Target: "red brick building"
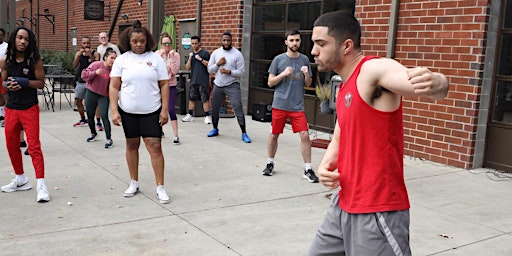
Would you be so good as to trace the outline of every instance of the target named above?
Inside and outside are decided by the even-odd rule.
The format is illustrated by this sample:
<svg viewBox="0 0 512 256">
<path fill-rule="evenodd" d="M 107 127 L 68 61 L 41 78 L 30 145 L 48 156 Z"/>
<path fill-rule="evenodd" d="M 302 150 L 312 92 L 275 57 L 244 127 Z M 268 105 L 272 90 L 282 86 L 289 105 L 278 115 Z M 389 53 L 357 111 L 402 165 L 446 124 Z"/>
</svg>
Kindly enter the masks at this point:
<svg viewBox="0 0 512 256">
<path fill-rule="evenodd" d="M 177 0 L 116 0 L 94 1 L 104 3 L 104 20 L 84 20 L 84 1 L 72 0 L 18 0 L 16 4 L 16 22 L 32 28 L 39 37 L 40 48 L 68 51 L 72 50 L 72 31 L 76 28 L 77 37 L 84 35 L 96 37 L 99 31 L 112 31 L 111 41 L 116 43 L 118 31 L 138 18 L 155 31 L 160 31 L 163 16 L 174 15 L 180 53 L 187 53 L 180 43 L 185 33 L 202 35 L 203 48 L 211 51 L 220 46 L 220 35 L 225 31 L 230 31 L 234 35 L 233 46 L 241 49 L 246 59 L 246 73 L 242 81 L 243 101 L 249 114 L 253 102 L 271 103 L 273 90 L 266 87 L 267 69 L 274 55 L 282 51 L 282 35 L 287 28 L 298 27 L 304 37 L 300 51 L 309 55 L 312 45 L 310 41 L 313 20 L 322 13 L 333 10 L 355 8 L 355 13 L 363 28 L 362 42 L 364 54 L 392 57 L 406 66 L 427 66 L 448 76 L 450 83 L 450 92 L 447 98 L 436 102 L 426 99 L 404 98 L 405 151 L 408 155 L 449 165 L 468 169 L 485 166 L 512 172 L 512 0 L 441 0 L 335 0 L 283 1 Z M 333 115 L 318 114 L 319 99 L 306 91 L 306 112 L 311 125 L 320 129 L 332 129 L 334 125 Z M 50 21 L 54 16 L 54 25 Z"/>
</svg>

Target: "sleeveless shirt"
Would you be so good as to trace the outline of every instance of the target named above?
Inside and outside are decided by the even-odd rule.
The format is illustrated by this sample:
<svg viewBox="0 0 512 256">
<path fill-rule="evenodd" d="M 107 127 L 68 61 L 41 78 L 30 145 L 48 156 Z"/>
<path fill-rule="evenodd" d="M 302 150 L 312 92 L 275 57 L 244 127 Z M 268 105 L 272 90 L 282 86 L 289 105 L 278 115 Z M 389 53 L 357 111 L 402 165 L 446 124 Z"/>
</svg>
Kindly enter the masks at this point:
<svg viewBox="0 0 512 256">
<path fill-rule="evenodd" d="M 375 109 L 363 100 L 358 91 L 356 82 L 362 66 L 366 61 L 377 57 L 373 56 L 367 56 L 362 59 L 348 79 L 340 84 L 336 102 L 338 124 L 340 129 L 338 159 L 337 167 L 340 174 L 339 180 L 341 189 L 339 193 L 339 207 L 345 211 L 353 214 L 405 210 L 410 208 L 403 172 L 403 135 L 402 104 L 394 111 L 386 112 Z"/>
<path fill-rule="evenodd" d="M 38 104 L 37 89 L 29 87 L 22 87 L 22 89 L 17 91 L 8 91 L 8 95 L 9 95 L 6 107 L 13 109 L 20 110 L 28 109 L 29 108 L 36 104 Z M 6 66 L 8 77 L 20 77 L 27 78 L 30 80 L 35 80 L 35 76 L 34 67 L 30 67 L 26 59 L 22 62 L 14 61 Z"/>
</svg>

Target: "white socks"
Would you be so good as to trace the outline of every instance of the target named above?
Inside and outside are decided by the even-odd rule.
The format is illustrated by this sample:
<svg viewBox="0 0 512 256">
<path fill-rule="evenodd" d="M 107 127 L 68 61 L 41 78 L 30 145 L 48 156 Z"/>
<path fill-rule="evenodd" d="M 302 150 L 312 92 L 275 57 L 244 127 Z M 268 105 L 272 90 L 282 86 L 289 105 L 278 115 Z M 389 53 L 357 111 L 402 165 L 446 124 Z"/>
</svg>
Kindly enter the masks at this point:
<svg viewBox="0 0 512 256">
<path fill-rule="evenodd" d="M 38 178 L 37 181 L 37 185 L 38 187 L 42 185 L 45 186 L 45 182 L 44 178 Z"/>
</svg>

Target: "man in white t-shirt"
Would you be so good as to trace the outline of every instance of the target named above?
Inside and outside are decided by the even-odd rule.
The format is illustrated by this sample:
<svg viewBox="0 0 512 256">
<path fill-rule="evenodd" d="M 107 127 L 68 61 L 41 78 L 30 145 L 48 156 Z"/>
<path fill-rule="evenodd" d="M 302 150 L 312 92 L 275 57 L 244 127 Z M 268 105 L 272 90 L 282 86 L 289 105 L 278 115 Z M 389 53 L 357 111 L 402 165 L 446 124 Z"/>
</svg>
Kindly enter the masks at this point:
<svg viewBox="0 0 512 256">
<path fill-rule="evenodd" d="M 4 29 L 2 28 L 0 28 L 0 58 L 4 56 L 7 50 L 7 42 L 4 42 L 4 38 L 6 33 Z"/>
<path fill-rule="evenodd" d="M 106 32 L 100 32 L 98 37 L 100 44 L 97 48 L 97 51 L 100 55 L 100 60 L 103 60 L 103 56 L 107 48 L 112 48 L 117 54 L 117 56 L 120 56 L 121 54 L 119 49 L 116 45 L 109 42 L 109 39 Z"/>
</svg>

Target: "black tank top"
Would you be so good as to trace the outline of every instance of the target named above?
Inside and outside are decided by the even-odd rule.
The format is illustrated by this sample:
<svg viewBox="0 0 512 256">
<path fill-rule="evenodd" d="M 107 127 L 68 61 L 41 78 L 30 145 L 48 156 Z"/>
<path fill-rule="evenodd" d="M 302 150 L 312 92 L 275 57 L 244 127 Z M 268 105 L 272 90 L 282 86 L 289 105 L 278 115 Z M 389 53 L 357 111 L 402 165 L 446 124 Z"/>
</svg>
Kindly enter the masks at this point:
<svg viewBox="0 0 512 256">
<path fill-rule="evenodd" d="M 93 61 L 94 63 L 94 59 L 92 59 L 88 56 L 84 56 L 82 53 L 79 58 L 79 64 L 76 71 L 76 77 L 78 82 L 82 83 L 86 83 L 81 77 L 81 75 L 82 71 L 88 67 Z M 92 50 L 92 56 L 94 56 L 95 52 L 96 51 Z"/>
<path fill-rule="evenodd" d="M 38 104 L 37 89 L 29 87 L 22 87 L 22 89 L 17 91 L 9 91 L 8 94 L 9 95 L 6 107 L 19 110 L 24 110 L 29 108 L 36 104 Z M 35 80 L 35 73 L 33 67 L 29 66 L 26 59 L 22 62 L 14 61 L 7 66 L 7 71 L 8 77 L 20 77 L 27 78 L 30 80 Z"/>
</svg>

